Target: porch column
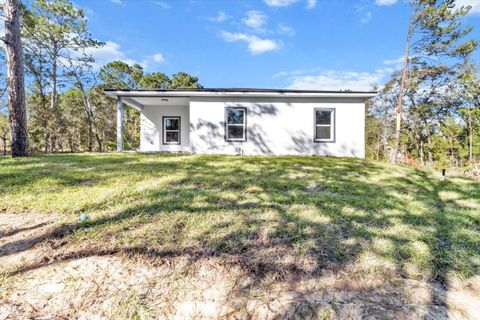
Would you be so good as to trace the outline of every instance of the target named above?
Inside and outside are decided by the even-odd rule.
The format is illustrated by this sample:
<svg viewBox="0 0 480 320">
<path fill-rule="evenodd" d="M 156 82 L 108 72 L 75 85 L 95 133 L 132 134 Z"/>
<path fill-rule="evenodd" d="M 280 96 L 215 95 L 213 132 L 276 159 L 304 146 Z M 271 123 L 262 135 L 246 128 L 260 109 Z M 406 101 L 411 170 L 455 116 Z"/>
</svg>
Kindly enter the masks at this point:
<svg viewBox="0 0 480 320">
<path fill-rule="evenodd" d="M 117 100 L 117 152 L 122 152 L 123 150 L 123 130 L 124 126 L 123 122 L 124 116 L 124 105 L 121 97 L 118 97 Z"/>
</svg>

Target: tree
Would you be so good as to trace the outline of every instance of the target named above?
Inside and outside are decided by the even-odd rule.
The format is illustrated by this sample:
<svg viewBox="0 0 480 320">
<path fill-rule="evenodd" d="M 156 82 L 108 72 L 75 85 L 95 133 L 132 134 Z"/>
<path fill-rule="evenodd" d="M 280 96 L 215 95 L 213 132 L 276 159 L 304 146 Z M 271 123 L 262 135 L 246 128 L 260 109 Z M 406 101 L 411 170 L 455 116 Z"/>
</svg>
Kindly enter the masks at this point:
<svg viewBox="0 0 480 320">
<path fill-rule="evenodd" d="M 179 88 L 202 88 L 198 81 L 198 77 L 192 76 L 184 72 L 178 72 L 172 76 L 171 84 L 170 88 L 174 89 Z"/>
<path fill-rule="evenodd" d="M 171 79 L 165 74 L 160 72 L 145 73 L 142 66 L 138 64 L 129 65 L 121 61 L 114 61 L 107 64 L 100 69 L 98 76 L 103 83 L 103 86 L 107 88 L 124 89 L 161 89 L 184 88 L 201 88 L 197 78 L 184 72 L 179 72 L 173 75 Z M 130 148 L 135 148 L 139 145 L 140 139 L 139 133 L 140 131 L 140 115 L 138 111 L 132 108 L 126 108 L 125 117 L 125 145 Z"/>
<path fill-rule="evenodd" d="M 466 64 L 478 44 L 476 40 L 466 38 L 472 27 L 462 25 L 462 17 L 469 12 L 470 7 L 457 7 L 454 0 L 413 0 L 412 5 L 412 15 L 408 30 L 404 64 L 401 74 L 394 73 L 390 82 L 399 84 L 391 87 L 391 92 L 381 92 L 381 96 L 396 96 L 395 115 L 395 133 L 393 137 L 393 145 L 391 157 L 391 162 L 396 162 L 400 152 L 407 153 L 402 155 L 404 159 L 408 154 L 420 158 L 422 165 L 426 159 L 428 163 L 435 161 L 434 149 L 434 137 L 441 133 L 441 124 L 445 122 L 447 118 L 458 114 L 458 110 L 465 104 L 464 93 L 458 94 L 460 85 L 459 77 L 462 73 L 462 66 Z M 402 134 L 402 130 L 407 130 L 406 134 Z"/>
<path fill-rule="evenodd" d="M 135 64 L 131 66 L 126 63 L 122 61 L 114 61 L 107 64 L 101 68 L 98 75 L 106 87 L 110 88 L 123 89 L 134 89 L 138 88 L 139 83 L 144 76 L 143 69 L 139 64 Z"/>
<path fill-rule="evenodd" d="M 58 0 L 54 1 L 46 0 L 35 0 L 30 9 L 26 11 L 25 17 L 25 21 L 23 30 L 28 43 L 27 48 L 32 50 L 28 56 L 42 61 L 43 65 L 48 64 L 42 69 L 49 74 L 50 102 L 50 111 L 53 115 L 51 127 L 51 149 L 61 148 L 61 145 L 57 145 L 60 141 L 60 134 L 66 130 L 65 121 L 59 109 L 58 102 L 58 88 L 60 77 L 66 66 L 64 61 L 80 60 L 85 59 L 83 52 L 86 48 L 97 47 L 103 44 L 92 38 L 87 29 L 87 22 L 82 9 L 75 8 L 72 3 L 67 0 Z M 33 62 L 29 65 L 34 66 Z"/>
<path fill-rule="evenodd" d="M 96 78 L 94 73 L 92 64 L 93 60 L 90 57 L 86 56 L 84 58 L 79 60 L 69 59 L 66 61 L 67 65 L 65 75 L 73 80 L 73 87 L 81 94 L 82 110 L 84 111 L 88 128 L 88 151 L 93 151 L 95 138 L 98 142 L 98 134 L 94 134 L 95 114 L 95 106 L 91 103 L 90 89 L 96 85 Z"/>
<path fill-rule="evenodd" d="M 412 15 L 409 22 L 408 27 L 405 50 L 404 61 L 400 83 L 400 88 L 397 102 L 396 111 L 396 118 L 395 141 L 394 149 L 393 149 L 391 162 L 396 164 L 399 149 L 402 121 L 403 97 L 408 68 L 409 57 L 410 43 L 413 31 L 414 16 Z"/>
<path fill-rule="evenodd" d="M 0 140 L 2 141 L 2 145 L 3 155 L 6 155 L 7 153 L 7 141 L 9 140 L 9 136 L 10 132 L 9 131 L 9 127 L 7 117 L 2 114 L 0 114 Z"/>
<path fill-rule="evenodd" d="M 476 70 L 475 66 L 467 61 L 465 61 L 464 67 L 464 71 L 460 78 L 461 83 L 459 95 L 464 98 L 465 106 L 460 110 L 460 114 L 464 116 L 468 132 L 468 162 L 474 162 L 474 113 L 480 110 L 480 78 L 476 77 Z"/>
<path fill-rule="evenodd" d="M 21 35 L 20 26 L 20 9 L 18 0 L 6 0 L 4 4 L 5 24 L 5 41 L 7 61 L 7 74 L 9 103 L 8 104 L 11 141 L 11 149 L 13 157 L 22 156 L 27 156 L 29 153 L 27 123 L 25 91 Z"/>
<path fill-rule="evenodd" d="M 142 89 L 167 89 L 171 87 L 171 82 L 169 78 L 166 74 L 159 72 L 155 72 L 153 73 L 147 74 L 142 77 L 138 84 L 138 87 Z"/>
<path fill-rule="evenodd" d="M 44 48 L 34 45 L 36 43 L 26 42 L 25 61 L 26 71 L 31 80 L 30 82 L 27 108 L 29 112 L 29 125 L 30 137 L 37 148 L 41 145 L 46 154 L 50 148 L 50 138 L 52 130 L 52 126 L 54 115 L 50 109 L 48 102 L 48 76 L 49 72 L 48 65 L 48 59 Z"/>
</svg>

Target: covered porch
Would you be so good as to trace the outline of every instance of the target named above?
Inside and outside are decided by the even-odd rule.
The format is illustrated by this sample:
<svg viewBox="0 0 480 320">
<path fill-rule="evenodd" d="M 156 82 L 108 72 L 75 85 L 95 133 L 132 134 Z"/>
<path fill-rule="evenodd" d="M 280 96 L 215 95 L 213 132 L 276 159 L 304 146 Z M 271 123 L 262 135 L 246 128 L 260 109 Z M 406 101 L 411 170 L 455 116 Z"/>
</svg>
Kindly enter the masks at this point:
<svg viewBox="0 0 480 320">
<path fill-rule="evenodd" d="M 159 93 L 154 96 L 143 96 L 122 91 L 123 92 L 109 95 L 116 97 L 117 101 L 116 107 L 117 111 L 116 124 L 117 122 L 117 152 L 122 152 L 124 149 L 123 141 L 124 131 L 125 106 L 129 106 L 134 108 L 140 112 L 140 150 L 143 152 L 188 152 L 190 148 L 190 134 L 189 130 L 190 116 L 190 99 L 187 97 L 174 97 L 164 96 Z"/>
</svg>

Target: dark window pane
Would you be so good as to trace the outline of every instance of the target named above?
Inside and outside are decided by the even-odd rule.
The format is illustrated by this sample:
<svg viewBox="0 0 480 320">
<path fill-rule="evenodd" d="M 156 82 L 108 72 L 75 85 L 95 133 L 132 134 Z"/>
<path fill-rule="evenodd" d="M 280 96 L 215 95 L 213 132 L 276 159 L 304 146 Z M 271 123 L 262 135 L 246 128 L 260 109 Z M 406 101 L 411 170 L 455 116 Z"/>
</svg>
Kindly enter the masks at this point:
<svg viewBox="0 0 480 320">
<path fill-rule="evenodd" d="M 331 117 L 332 111 L 327 111 L 317 110 L 316 113 L 316 124 L 321 124 L 330 125 L 331 123 Z"/>
<path fill-rule="evenodd" d="M 228 111 L 228 124 L 243 124 L 244 122 L 244 109 L 227 109 Z"/>
<path fill-rule="evenodd" d="M 316 139 L 331 139 L 331 127 L 329 126 L 317 126 L 316 129 Z"/>
<path fill-rule="evenodd" d="M 164 119 L 165 121 L 165 130 L 178 130 L 179 128 L 179 119 Z"/>
<path fill-rule="evenodd" d="M 179 143 L 179 132 L 166 132 L 165 135 L 165 141 L 168 143 Z"/>
<path fill-rule="evenodd" d="M 244 127 L 242 126 L 228 126 L 228 139 L 244 139 Z"/>
</svg>

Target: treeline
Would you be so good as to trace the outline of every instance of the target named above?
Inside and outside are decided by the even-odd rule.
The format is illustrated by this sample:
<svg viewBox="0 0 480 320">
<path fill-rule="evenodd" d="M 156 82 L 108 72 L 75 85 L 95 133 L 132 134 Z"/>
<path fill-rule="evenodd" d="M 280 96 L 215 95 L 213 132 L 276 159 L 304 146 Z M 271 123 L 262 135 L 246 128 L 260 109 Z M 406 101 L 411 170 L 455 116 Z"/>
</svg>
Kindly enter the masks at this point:
<svg viewBox="0 0 480 320">
<path fill-rule="evenodd" d="M 368 103 L 367 130 L 367 154 L 369 158 L 396 162 L 416 166 L 431 166 L 439 168 L 474 166 L 480 160 L 480 81 L 477 64 L 472 60 L 472 53 L 477 49 L 478 41 L 470 36 L 472 27 L 464 25 L 464 19 L 471 7 L 460 7 L 455 1 L 418 0 L 412 3 L 412 15 L 407 36 L 406 64 L 402 70 L 393 73 L 392 77 L 379 92 L 378 96 Z"/>
<path fill-rule="evenodd" d="M 412 15 L 408 28 L 404 66 L 402 70 L 395 71 L 376 97 L 368 102 L 366 142 L 367 157 L 378 160 L 390 161 L 415 166 L 429 166 L 442 168 L 466 166 L 477 167 L 480 159 L 480 80 L 477 63 L 473 61 L 472 54 L 478 48 L 478 41 L 471 37 L 471 27 L 465 25 L 464 19 L 471 7 L 462 7 L 453 0 L 411 0 Z M 55 152 L 106 151 L 116 149 L 115 102 L 103 93 L 104 88 L 192 88 L 200 86 L 197 78 L 181 71 L 171 76 L 158 72 L 148 73 L 138 64 L 130 65 L 121 61 L 114 61 L 98 68 L 89 52 L 105 44 L 90 35 L 84 12 L 67 0 L 35 0 L 22 7 L 22 23 L 21 27 L 27 87 L 28 130 L 31 150 L 44 153 Z M 139 143 L 139 114 L 133 108 L 127 108 L 124 142 L 126 149 L 136 149 Z M 8 151 L 9 134 L 7 117 L 0 112 L 0 151 Z M 0 101 L 5 100 L 5 68 L 0 69 Z"/>
<path fill-rule="evenodd" d="M 140 64 L 130 65 L 121 61 L 113 61 L 100 68 L 96 67 L 95 61 L 89 52 L 104 45 L 101 41 L 93 38 L 88 30 L 87 20 L 82 9 L 75 6 L 69 0 L 35 0 L 30 3 L 24 2 L 22 8 L 22 23 L 21 27 L 24 61 L 26 78 L 28 127 L 30 150 L 34 152 L 58 152 L 105 151 L 114 150 L 116 142 L 116 129 L 115 102 L 103 93 L 104 88 L 188 88 L 201 87 L 197 78 L 181 71 L 170 76 L 160 72 L 146 73 Z M 124 145 L 128 148 L 135 149 L 139 146 L 139 114 L 133 108 L 126 108 Z M 8 151 L 8 125 L 6 116 L 0 113 L 0 140 L 2 151 Z M 1 83 L 5 83 L 3 71 Z"/>
</svg>

